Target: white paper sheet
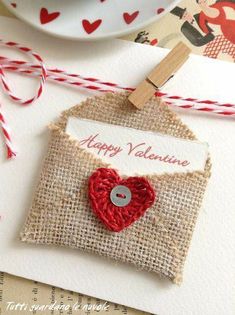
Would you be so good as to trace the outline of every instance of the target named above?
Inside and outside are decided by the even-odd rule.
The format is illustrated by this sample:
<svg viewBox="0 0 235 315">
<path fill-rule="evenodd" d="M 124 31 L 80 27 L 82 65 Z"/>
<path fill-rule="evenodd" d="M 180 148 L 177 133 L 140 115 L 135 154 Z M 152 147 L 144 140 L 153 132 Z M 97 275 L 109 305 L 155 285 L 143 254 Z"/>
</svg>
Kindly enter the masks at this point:
<svg viewBox="0 0 235 315">
<path fill-rule="evenodd" d="M 149 131 L 144 131 L 126 127 L 98 122 L 93 120 L 83 119 L 75 117 L 70 117 L 66 127 L 66 133 L 78 141 L 82 148 L 90 152 L 112 166 L 113 168 L 118 169 L 120 173 L 131 176 L 136 175 L 158 174 L 193 171 L 204 171 L 206 161 L 208 157 L 208 145 L 202 142 L 186 140 Z"/>
<path fill-rule="evenodd" d="M 235 198 L 234 189 L 235 167 L 235 120 L 181 111 L 180 116 L 196 134 L 200 140 L 208 142 L 213 163 L 212 174 L 195 230 L 185 268 L 183 284 L 179 287 L 159 278 L 154 274 L 137 270 L 131 266 L 116 263 L 96 256 L 65 248 L 24 244 L 17 240 L 19 232 L 28 211 L 44 154 L 47 148 L 48 133 L 44 127 L 57 117 L 61 111 L 85 99 L 88 94 L 60 86 L 48 84 L 42 98 L 32 106 L 21 108 L 2 97 L 1 101 L 20 153 L 15 161 L 4 161 L 4 148 L 1 142 L 0 179 L 0 270 L 20 276 L 36 280 L 148 311 L 162 315 L 233 315 L 235 307 L 234 291 L 235 267 Z M 34 30 L 19 21 L 0 17 L 1 37 L 31 46 L 43 56 L 49 65 L 126 85 L 137 85 L 166 53 L 164 49 L 121 41 L 111 41 L 95 43 L 77 43 L 49 37 Z M 188 62 L 168 84 L 166 91 L 187 96 L 213 99 L 224 102 L 234 102 L 235 98 L 234 80 L 235 74 L 235 64 L 212 60 L 193 55 Z M 14 82 L 16 89 L 24 95 L 29 95 L 36 82 L 26 82 L 17 76 Z M 6 53 L 5 49 L 0 54 Z"/>
</svg>

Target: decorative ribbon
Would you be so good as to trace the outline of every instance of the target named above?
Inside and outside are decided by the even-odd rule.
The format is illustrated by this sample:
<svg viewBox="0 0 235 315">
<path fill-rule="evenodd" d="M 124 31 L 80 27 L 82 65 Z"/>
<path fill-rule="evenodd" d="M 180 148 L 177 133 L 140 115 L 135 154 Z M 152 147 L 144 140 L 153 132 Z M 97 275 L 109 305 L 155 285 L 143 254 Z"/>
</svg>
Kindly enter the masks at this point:
<svg viewBox="0 0 235 315">
<path fill-rule="evenodd" d="M 0 56 L 0 78 L 3 90 L 11 100 L 20 105 L 25 106 L 31 104 L 40 97 L 47 79 L 58 83 L 76 87 L 90 91 L 107 92 L 114 92 L 120 90 L 129 91 L 133 91 L 134 87 L 127 87 L 121 86 L 115 83 L 103 81 L 93 77 L 86 77 L 79 74 L 75 74 L 55 68 L 46 67 L 41 57 L 30 49 L 14 42 L 6 42 L 0 39 L 0 44 L 3 46 L 16 49 L 28 55 L 34 59 L 36 63 L 31 63 L 24 61 L 11 59 L 4 56 Z M 170 95 L 164 92 L 156 91 L 155 96 L 163 98 L 167 104 L 176 106 L 183 109 L 190 109 L 226 116 L 235 116 L 235 104 L 227 103 L 220 103 L 216 101 L 208 100 L 201 100 L 194 98 L 187 98 L 176 95 Z M 30 99 L 24 100 L 14 95 L 9 85 L 5 75 L 5 71 L 10 71 L 39 78 L 39 86 L 34 95 Z M 3 135 L 7 151 L 7 159 L 16 156 L 8 126 L 2 110 L 2 106 L 0 106 L 0 126 L 3 132 Z"/>
</svg>

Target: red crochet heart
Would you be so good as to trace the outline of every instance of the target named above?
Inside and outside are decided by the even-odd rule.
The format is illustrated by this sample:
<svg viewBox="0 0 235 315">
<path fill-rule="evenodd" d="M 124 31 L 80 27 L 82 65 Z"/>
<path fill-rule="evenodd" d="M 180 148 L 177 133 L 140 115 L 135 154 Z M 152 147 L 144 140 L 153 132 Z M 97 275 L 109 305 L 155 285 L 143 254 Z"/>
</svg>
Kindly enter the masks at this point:
<svg viewBox="0 0 235 315">
<path fill-rule="evenodd" d="M 105 225 L 108 229 L 115 232 L 119 232 L 130 225 L 144 215 L 146 210 L 153 205 L 155 198 L 155 192 L 148 181 L 143 177 L 130 177 L 125 179 L 121 179 L 115 170 L 107 168 L 99 168 L 89 177 L 89 197 L 93 211 L 97 216 Z M 131 200 L 126 206 L 116 206 L 111 200 L 110 195 L 113 189 L 114 188 L 121 185 L 127 187 L 131 193 Z M 127 196 L 121 196 L 124 198 Z"/>
</svg>

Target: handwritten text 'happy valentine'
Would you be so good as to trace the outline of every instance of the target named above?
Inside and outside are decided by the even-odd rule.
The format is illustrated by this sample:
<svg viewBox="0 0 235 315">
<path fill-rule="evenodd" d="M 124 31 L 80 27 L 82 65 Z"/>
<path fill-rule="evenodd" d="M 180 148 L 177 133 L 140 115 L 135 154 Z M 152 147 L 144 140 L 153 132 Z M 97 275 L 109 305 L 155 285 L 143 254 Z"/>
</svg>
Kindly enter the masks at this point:
<svg viewBox="0 0 235 315">
<path fill-rule="evenodd" d="M 112 158 L 121 154 L 122 153 L 138 158 L 142 158 L 147 160 L 165 162 L 163 163 L 176 164 L 183 167 L 189 166 L 190 162 L 188 161 L 179 159 L 173 155 L 168 154 L 166 155 L 162 155 L 158 154 L 152 146 L 144 142 L 140 143 L 136 143 L 128 142 L 124 147 L 118 146 L 113 145 L 115 144 L 109 143 L 109 144 L 104 142 L 99 139 L 99 134 L 95 134 L 88 137 L 84 139 L 79 142 L 81 146 L 86 148 L 95 150 L 98 155 L 102 156 L 106 156 Z"/>
</svg>

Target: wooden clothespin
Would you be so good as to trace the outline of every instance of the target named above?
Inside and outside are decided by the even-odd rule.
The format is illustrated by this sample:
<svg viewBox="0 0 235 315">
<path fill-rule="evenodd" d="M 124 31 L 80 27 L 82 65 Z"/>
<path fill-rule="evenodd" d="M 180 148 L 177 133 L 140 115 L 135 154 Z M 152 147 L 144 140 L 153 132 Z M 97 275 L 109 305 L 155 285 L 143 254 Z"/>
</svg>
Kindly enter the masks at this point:
<svg viewBox="0 0 235 315">
<path fill-rule="evenodd" d="M 185 63 L 188 58 L 191 51 L 186 45 L 180 42 L 176 47 L 172 49 L 170 53 L 159 63 L 147 77 L 144 81 L 140 83 L 134 91 L 129 95 L 128 99 L 133 105 L 139 109 L 141 109 L 148 100 L 155 94 L 156 90 L 159 90 L 169 79 L 173 77 L 175 72 Z"/>
</svg>

